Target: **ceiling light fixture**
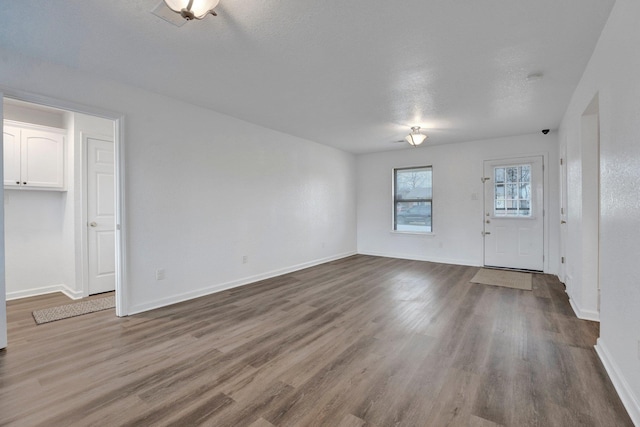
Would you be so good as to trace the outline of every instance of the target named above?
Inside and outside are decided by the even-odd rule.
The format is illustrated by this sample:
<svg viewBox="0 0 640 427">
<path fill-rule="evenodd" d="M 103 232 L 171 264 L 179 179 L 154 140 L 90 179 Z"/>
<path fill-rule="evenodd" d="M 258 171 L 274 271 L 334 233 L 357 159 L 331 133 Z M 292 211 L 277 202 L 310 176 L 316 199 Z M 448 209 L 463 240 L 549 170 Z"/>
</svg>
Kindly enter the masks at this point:
<svg viewBox="0 0 640 427">
<path fill-rule="evenodd" d="M 220 0 L 164 0 L 165 3 L 170 9 L 179 14 L 188 21 L 195 19 L 202 20 L 207 14 L 211 14 L 217 17 L 217 13 L 213 10 L 218 4 Z"/>
<path fill-rule="evenodd" d="M 415 147 L 416 147 L 421 144 L 428 138 L 427 135 L 420 133 L 420 129 L 422 129 L 418 126 L 411 127 L 412 131 L 412 132 L 404 138 L 411 145 Z"/>
</svg>

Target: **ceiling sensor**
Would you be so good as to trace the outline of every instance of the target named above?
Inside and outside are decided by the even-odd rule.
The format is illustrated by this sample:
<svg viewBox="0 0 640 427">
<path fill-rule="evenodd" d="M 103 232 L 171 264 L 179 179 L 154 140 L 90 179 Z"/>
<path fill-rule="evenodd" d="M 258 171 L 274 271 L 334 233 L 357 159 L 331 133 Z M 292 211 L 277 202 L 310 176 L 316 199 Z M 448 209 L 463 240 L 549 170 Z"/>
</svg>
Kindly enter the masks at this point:
<svg viewBox="0 0 640 427">
<path fill-rule="evenodd" d="M 542 79 L 544 75 L 542 72 L 536 72 L 528 75 L 527 76 L 527 81 L 532 82 L 538 81 L 542 80 Z"/>
</svg>

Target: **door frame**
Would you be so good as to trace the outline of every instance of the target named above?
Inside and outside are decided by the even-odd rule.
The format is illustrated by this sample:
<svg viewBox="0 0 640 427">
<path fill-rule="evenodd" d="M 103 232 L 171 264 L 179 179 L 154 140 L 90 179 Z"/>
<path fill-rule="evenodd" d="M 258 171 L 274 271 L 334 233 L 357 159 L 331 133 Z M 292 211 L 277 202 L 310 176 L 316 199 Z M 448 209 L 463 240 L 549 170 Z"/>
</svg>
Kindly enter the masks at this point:
<svg viewBox="0 0 640 427">
<path fill-rule="evenodd" d="M 559 167 L 559 190 L 560 194 L 559 201 L 560 215 L 559 254 L 560 258 L 558 266 L 558 275 L 559 279 L 566 287 L 567 283 L 566 275 L 567 277 L 567 230 L 568 206 L 567 187 L 567 147 L 566 138 L 564 138 L 559 149 L 560 154 Z"/>
<path fill-rule="evenodd" d="M 499 161 L 499 162 L 530 157 L 542 157 L 543 203 L 543 272 L 548 274 L 549 270 L 549 220 L 550 215 L 549 208 L 549 156 L 548 152 L 533 152 L 529 153 L 516 153 L 503 157 L 499 157 L 483 159 L 481 166 L 483 186 L 483 200 L 481 220 L 482 232 L 485 230 L 485 217 L 486 199 L 484 168 L 485 162 Z M 484 264 L 486 249 L 483 236 L 482 245 L 482 263 Z"/>
<path fill-rule="evenodd" d="M 87 228 L 88 220 L 88 187 L 87 183 L 88 177 L 88 170 L 87 157 L 88 153 L 87 144 L 89 138 L 107 140 L 114 143 L 114 157 L 115 155 L 115 138 L 97 133 L 91 132 L 80 132 L 80 136 L 81 142 L 80 147 L 80 153 L 76 153 L 81 157 L 81 167 L 82 171 L 81 176 L 80 191 L 82 196 L 80 228 L 79 226 L 81 238 L 81 249 L 78 261 L 82 267 L 81 271 L 82 285 L 82 291 L 83 297 L 89 296 L 90 289 L 89 286 L 89 257 L 88 232 Z M 114 178 L 115 176 L 115 162 L 114 164 Z"/>
<path fill-rule="evenodd" d="M 4 183 L 0 188 L 0 273 L 0 350 L 1 350 L 7 347 L 7 326 L 6 303 L 5 268 L 5 239 L 4 226 L 5 222 L 4 217 Z M 3 157 L 4 153 L 3 138 L 3 132 L 0 132 L 0 174 L 3 178 L 3 184 L 4 182 L 4 161 Z M 0 87 L 0 118 L 4 119 L 3 105 L 4 105 L 4 92 Z"/>
<path fill-rule="evenodd" d="M 115 224 L 116 272 L 115 277 L 116 283 L 116 314 L 119 318 L 129 315 L 126 246 L 127 238 L 125 194 L 125 117 L 122 113 L 100 108 L 62 100 L 25 91 L 0 86 L 0 105 L 4 102 L 5 97 L 82 114 L 90 115 L 110 120 L 114 123 L 115 181 Z M 0 316 L 6 307 L 6 297 L 4 275 L 0 279 Z M 4 272 L 4 251 L 0 249 L 0 272 Z M 0 339 L 6 332 L 6 319 L 2 319 L 4 323 L 0 327 Z M 4 249 L 4 226 L 0 230 L 0 243 Z M 4 197 L 4 186 L 0 190 L 0 202 Z M 4 215 L 2 206 L 0 218 L 4 224 Z"/>
</svg>

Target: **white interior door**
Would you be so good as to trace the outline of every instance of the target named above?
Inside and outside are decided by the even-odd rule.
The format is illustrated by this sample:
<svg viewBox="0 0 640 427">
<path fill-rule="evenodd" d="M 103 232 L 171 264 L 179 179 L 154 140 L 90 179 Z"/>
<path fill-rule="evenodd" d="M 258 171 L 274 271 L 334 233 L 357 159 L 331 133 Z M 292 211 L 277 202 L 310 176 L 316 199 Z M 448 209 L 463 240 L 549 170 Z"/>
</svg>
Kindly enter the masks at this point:
<svg viewBox="0 0 640 427">
<path fill-rule="evenodd" d="M 115 213 L 114 144 L 111 140 L 104 138 L 86 137 L 87 169 L 87 228 L 88 286 L 90 295 L 115 290 Z"/>
<path fill-rule="evenodd" d="M 544 251 L 543 160 L 541 156 L 483 162 L 484 164 L 485 210 L 484 215 L 484 265 L 489 266 L 540 271 L 544 270 Z"/>
</svg>

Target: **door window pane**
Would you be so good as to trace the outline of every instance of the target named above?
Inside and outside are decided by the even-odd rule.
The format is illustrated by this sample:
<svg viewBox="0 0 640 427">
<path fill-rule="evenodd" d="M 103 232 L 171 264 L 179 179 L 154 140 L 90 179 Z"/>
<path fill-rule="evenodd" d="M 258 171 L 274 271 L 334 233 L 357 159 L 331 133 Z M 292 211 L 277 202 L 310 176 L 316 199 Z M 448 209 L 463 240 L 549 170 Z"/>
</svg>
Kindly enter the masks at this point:
<svg viewBox="0 0 640 427">
<path fill-rule="evenodd" d="M 531 165 L 515 165 L 506 167 L 498 167 L 494 168 L 494 215 L 506 217 L 527 217 L 531 216 Z"/>
</svg>

